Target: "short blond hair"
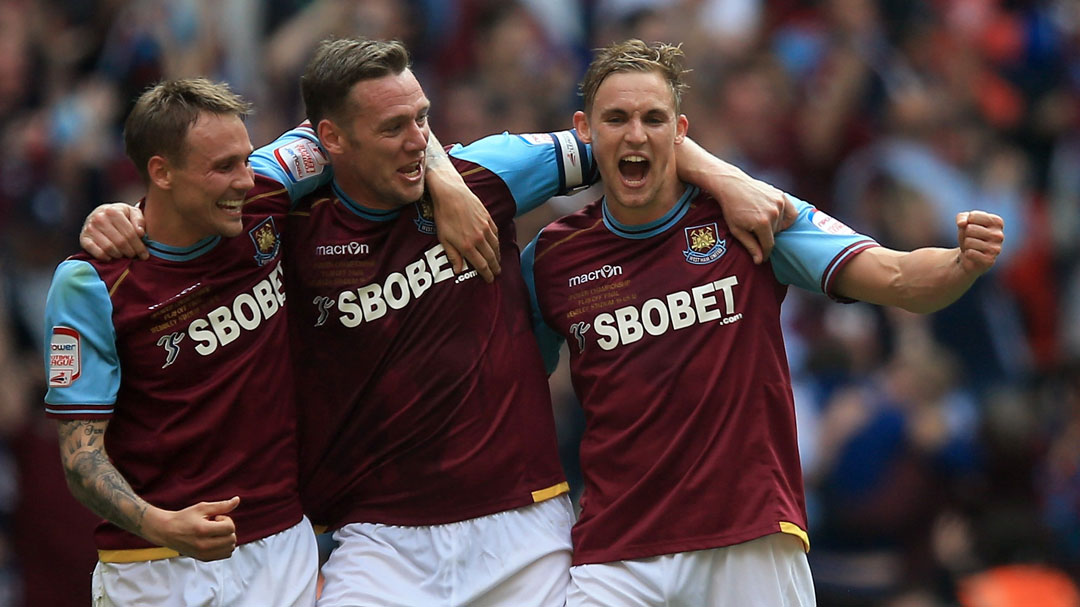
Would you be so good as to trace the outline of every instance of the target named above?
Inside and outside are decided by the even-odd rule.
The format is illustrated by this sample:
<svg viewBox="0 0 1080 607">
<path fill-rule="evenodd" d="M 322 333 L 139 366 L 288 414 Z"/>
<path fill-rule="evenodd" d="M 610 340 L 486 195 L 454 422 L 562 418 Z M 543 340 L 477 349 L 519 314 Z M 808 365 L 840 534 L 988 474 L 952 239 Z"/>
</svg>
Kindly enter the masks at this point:
<svg viewBox="0 0 1080 607">
<path fill-rule="evenodd" d="M 690 70 L 684 69 L 682 61 L 685 56 L 680 45 L 672 45 L 660 42 L 646 43 L 638 39 L 631 39 L 596 50 L 596 57 L 590 64 L 579 88 L 584 100 L 586 114 L 591 111 L 598 88 L 607 77 L 613 73 L 634 71 L 659 73 L 668 84 L 673 96 L 676 114 L 680 112 L 682 94 L 689 87 L 682 77 Z"/>
<path fill-rule="evenodd" d="M 123 133 L 126 154 L 133 161 L 143 178 L 148 181 L 148 160 L 154 156 L 161 156 L 180 164 L 184 157 L 187 132 L 203 112 L 220 115 L 234 115 L 243 119 L 252 112 L 252 106 L 223 83 L 215 83 L 203 78 L 164 80 L 142 93 L 125 121 Z"/>
</svg>

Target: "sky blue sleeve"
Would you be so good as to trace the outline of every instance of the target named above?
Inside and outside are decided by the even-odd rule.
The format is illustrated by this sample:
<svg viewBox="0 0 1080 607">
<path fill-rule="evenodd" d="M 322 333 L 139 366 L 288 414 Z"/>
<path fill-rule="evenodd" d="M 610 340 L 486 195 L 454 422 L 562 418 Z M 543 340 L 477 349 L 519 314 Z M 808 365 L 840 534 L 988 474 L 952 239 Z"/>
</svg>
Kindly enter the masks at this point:
<svg viewBox="0 0 1080 607">
<path fill-rule="evenodd" d="M 93 266 L 84 261 L 66 260 L 57 267 L 47 297 L 45 312 L 45 361 L 49 384 L 45 399 L 47 412 L 76 415 L 82 413 L 112 413 L 99 409 L 91 411 L 63 405 L 110 405 L 115 403 L 120 381 L 120 370 L 115 331 L 112 322 L 112 303 L 106 288 Z"/>
<path fill-rule="evenodd" d="M 577 188 L 590 185 L 598 178 L 593 162 L 590 148 L 579 139 L 574 130 L 550 133 L 530 134 L 510 134 L 506 132 L 486 137 L 466 146 L 457 144 L 448 151 L 451 156 L 478 164 L 498 175 L 508 186 L 516 202 L 518 215 L 525 213 L 555 196 L 567 194 Z"/>
<path fill-rule="evenodd" d="M 791 227 L 776 234 L 775 245 L 770 259 L 775 276 L 782 283 L 831 295 L 831 287 L 837 271 L 857 253 L 878 245 L 873 239 L 855 232 L 843 224 L 805 202 L 789 195 L 791 201 L 799 211 L 797 219 Z"/>
<path fill-rule="evenodd" d="M 541 314 L 536 293 L 534 273 L 535 248 L 539 234 L 525 247 L 522 253 L 521 260 L 522 273 L 529 292 L 530 302 L 530 312 L 534 334 L 537 340 L 547 373 L 550 375 L 556 369 L 559 359 L 561 346 L 564 340 L 555 330 L 545 323 Z"/>
<path fill-rule="evenodd" d="M 250 157 L 251 164 L 256 173 L 282 184 L 287 190 L 291 200 L 295 203 L 318 188 L 332 181 L 333 175 L 328 155 L 322 148 L 314 131 L 305 123 L 283 134 L 273 142 L 256 150 Z"/>
</svg>

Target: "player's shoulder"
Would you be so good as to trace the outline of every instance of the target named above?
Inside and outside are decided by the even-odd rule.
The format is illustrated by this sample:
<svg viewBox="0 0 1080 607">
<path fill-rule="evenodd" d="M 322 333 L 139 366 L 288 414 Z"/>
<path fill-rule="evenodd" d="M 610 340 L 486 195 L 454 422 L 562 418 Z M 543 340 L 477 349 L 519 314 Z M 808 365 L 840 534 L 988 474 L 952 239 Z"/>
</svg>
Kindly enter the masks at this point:
<svg viewBox="0 0 1080 607">
<path fill-rule="evenodd" d="M 599 197 L 592 200 L 584 205 L 579 209 L 563 216 L 557 221 L 570 229 L 583 229 L 595 227 L 597 221 L 603 222 L 605 213 L 603 197 Z"/>
<path fill-rule="evenodd" d="M 281 182 L 274 178 L 261 173 L 256 172 L 254 175 L 254 187 L 248 191 L 246 197 L 249 201 L 257 197 L 263 197 L 281 193 L 287 197 L 287 189 Z"/>
<path fill-rule="evenodd" d="M 539 232 L 535 240 L 536 255 L 546 254 L 557 248 L 566 251 L 570 242 L 581 244 L 580 235 L 597 230 L 603 230 L 603 216 L 602 199 L 597 199 L 578 210 L 563 216 L 550 223 Z"/>
<path fill-rule="evenodd" d="M 254 187 L 245 194 L 244 210 L 245 214 L 285 214 L 293 203 L 287 186 L 275 178 L 255 172 Z"/>
<path fill-rule="evenodd" d="M 685 217 L 681 220 L 683 224 L 715 223 L 721 232 L 727 232 L 729 228 L 720 202 L 713 196 L 707 192 L 698 190 L 689 201 L 689 207 Z"/>
<path fill-rule="evenodd" d="M 719 208 L 719 202 L 712 194 L 705 190 L 694 186 L 686 186 L 692 189 L 692 196 L 690 202 L 693 204 L 714 205 Z"/>
<path fill-rule="evenodd" d="M 461 176 L 466 185 L 482 200 L 489 197 L 505 193 L 508 187 L 498 173 L 487 166 L 473 159 L 463 158 L 451 155 L 449 159 L 454 168 Z"/>
<path fill-rule="evenodd" d="M 54 272 L 53 283 L 61 282 L 69 284 L 84 284 L 99 281 L 105 283 L 107 287 L 116 282 L 119 277 L 130 272 L 135 260 L 128 258 L 118 258 L 105 261 L 99 261 L 84 251 L 79 251 L 60 262 Z"/>
<path fill-rule="evenodd" d="M 455 169 L 467 182 L 469 177 L 486 173 L 491 174 L 492 172 L 484 165 L 473 159 L 465 158 L 453 155 L 448 155 L 449 160 Z M 453 150 L 447 149 L 448 152 Z"/>
<path fill-rule="evenodd" d="M 689 200 L 690 208 L 702 211 L 708 213 L 716 213 L 722 217 L 723 212 L 720 203 L 713 195 L 706 191 L 699 188 L 693 188 L 694 190 Z"/>
<path fill-rule="evenodd" d="M 590 228 L 595 226 L 598 221 L 603 222 L 603 208 L 602 199 L 596 199 L 577 210 L 567 214 L 551 222 L 545 231 L 550 230 L 554 232 L 572 232 Z"/>
<path fill-rule="evenodd" d="M 338 200 L 338 196 L 330 182 L 319 187 L 312 192 L 303 196 L 298 200 L 294 202 L 288 212 L 289 217 L 309 217 L 314 212 L 318 211 L 325 212 L 338 206 L 333 203 Z"/>
<path fill-rule="evenodd" d="M 47 308 L 63 310 L 80 309 L 90 309 L 109 305 L 105 303 L 113 296 L 115 286 L 125 281 L 129 274 L 128 268 L 134 260 L 122 259 L 100 262 L 85 254 L 77 254 L 60 262 L 54 271 L 47 298 Z"/>
<path fill-rule="evenodd" d="M 256 150 L 251 157 L 251 162 L 256 174 L 275 180 L 283 184 L 294 183 L 317 178 L 330 166 L 329 157 L 322 148 L 314 132 L 306 122 L 286 132 L 272 142 Z"/>
</svg>

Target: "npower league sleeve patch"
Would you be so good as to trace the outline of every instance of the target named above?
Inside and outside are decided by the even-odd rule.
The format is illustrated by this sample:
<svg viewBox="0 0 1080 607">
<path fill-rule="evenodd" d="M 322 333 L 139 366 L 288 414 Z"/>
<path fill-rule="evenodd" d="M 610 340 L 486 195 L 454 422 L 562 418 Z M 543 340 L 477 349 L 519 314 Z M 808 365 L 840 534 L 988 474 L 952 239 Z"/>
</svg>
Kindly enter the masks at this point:
<svg viewBox="0 0 1080 607">
<path fill-rule="evenodd" d="M 81 335 L 75 330 L 69 327 L 57 326 L 53 328 L 49 351 L 49 387 L 64 387 L 69 386 L 81 376 Z"/>
<path fill-rule="evenodd" d="M 838 235 L 851 235 L 857 233 L 845 224 L 828 215 L 820 210 L 814 209 L 811 213 L 810 221 L 822 231 L 828 233 Z"/>
<path fill-rule="evenodd" d="M 280 164 L 288 173 L 295 183 L 310 177 L 321 174 L 329 162 L 324 152 L 317 143 L 307 140 L 298 140 L 279 147 L 274 150 L 274 154 Z"/>
<path fill-rule="evenodd" d="M 524 140 L 535 145 L 551 145 L 552 141 L 552 135 L 547 133 L 525 133 L 518 135 Z"/>
</svg>

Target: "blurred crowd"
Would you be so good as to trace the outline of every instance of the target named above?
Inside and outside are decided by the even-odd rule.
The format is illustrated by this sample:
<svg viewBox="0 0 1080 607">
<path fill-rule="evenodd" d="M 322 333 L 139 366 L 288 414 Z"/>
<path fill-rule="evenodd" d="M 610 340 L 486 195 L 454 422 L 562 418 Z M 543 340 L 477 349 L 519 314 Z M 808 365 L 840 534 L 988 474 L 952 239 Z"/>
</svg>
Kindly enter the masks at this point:
<svg viewBox="0 0 1080 607">
<path fill-rule="evenodd" d="M 922 317 L 860 304 L 842 305 L 792 289 L 785 304 L 785 331 L 794 384 L 811 525 L 811 561 L 822 607 L 1080 606 L 1080 315 L 1080 3 L 1070 0 L 0 0 L 0 292 L 0 606 L 85 605 L 88 599 L 94 517 L 68 496 L 57 457 L 55 431 L 43 415 L 42 310 L 54 265 L 75 250 L 82 220 L 99 202 L 138 199 L 142 187 L 120 144 L 121 123 L 136 94 L 160 78 L 199 75 L 227 81 L 258 108 L 248 123 L 256 147 L 303 118 L 297 79 L 316 41 L 331 35 L 405 40 L 432 105 L 432 128 L 444 143 L 467 142 L 495 132 L 536 132 L 567 129 L 580 101 L 575 88 L 593 48 L 628 37 L 682 43 L 692 70 L 684 108 L 692 137 L 709 150 L 898 249 L 955 245 L 955 213 L 975 207 L 997 213 L 1006 220 L 1006 248 L 996 267 L 953 307 Z M 551 381 L 568 472 L 579 489 L 574 456 L 582 419 L 561 369 Z M 525 242 L 545 223 L 585 202 L 578 196 L 556 200 L 519 221 L 519 242 Z M 1007 602 L 1015 595 L 1035 602 Z"/>
</svg>

